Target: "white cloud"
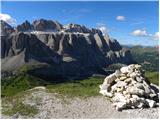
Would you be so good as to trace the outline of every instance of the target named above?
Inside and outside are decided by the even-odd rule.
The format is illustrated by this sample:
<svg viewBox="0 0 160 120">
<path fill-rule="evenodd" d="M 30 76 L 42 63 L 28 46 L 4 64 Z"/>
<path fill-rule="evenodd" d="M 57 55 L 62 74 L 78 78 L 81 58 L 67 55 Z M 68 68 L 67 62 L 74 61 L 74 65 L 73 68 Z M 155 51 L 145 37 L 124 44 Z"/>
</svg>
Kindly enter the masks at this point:
<svg viewBox="0 0 160 120">
<path fill-rule="evenodd" d="M 116 20 L 120 21 L 124 21 L 125 20 L 125 16 L 118 16 L 117 15 Z"/>
<path fill-rule="evenodd" d="M 136 29 L 138 30 L 133 30 L 135 31 L 131 32 L 131 35 L 139 37 L 146 37 L 151 40 L 159 40 L 160 34 L 160 32 L 155 32 L 155 34 L 147 33 L 148 32 L 144 29 Z"/>
<path fill-rule="evenodd" d="M 100 29 L 103 34 L 103 35 L 107 35 L 109 31 L 109 30 L 104 23 L 97 23 L 97 28 Z"/>
<path fill-rule="evenodd" d="M 135 30 L 131 33 L 131 35 L 136 36 L 143 37 L 148 36 L 148 34 L 146 30 L 142 30 L 139 29 Z"/>
<path fill-rule="evenodd" d="M 108 33 L 108 29 L 104 26 L 98 28 L 102 31 L 103 35 L 106 35 Z"/>
<path fill-rule="evenodd" d="M 160 32 L 157 32 L 152 36 L 153 40 L 159 40 L 160 34 Z"/>
<path fill-rule="evenodd" d="M 6 14 L 0 13 L 0 20 L 2 20 L 6 22 L 11 25 L 15 25 L 16 24 L 16 20 L 13 18 L 8 14 Z"/>
</svg>

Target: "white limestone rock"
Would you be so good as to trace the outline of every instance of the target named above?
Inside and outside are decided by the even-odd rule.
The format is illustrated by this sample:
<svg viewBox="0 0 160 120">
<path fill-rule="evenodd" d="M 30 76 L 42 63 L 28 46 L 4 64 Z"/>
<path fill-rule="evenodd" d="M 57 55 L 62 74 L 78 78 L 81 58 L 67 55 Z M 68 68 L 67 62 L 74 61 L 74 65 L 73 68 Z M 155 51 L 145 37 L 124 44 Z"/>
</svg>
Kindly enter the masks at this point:
<svg viewBox="0 0 160 120">
<path fill-rule="evenodd" d="M 121 71 L 120 70 L 116 70 L 115 72 L 115 76 L 118 77 L 120 77 L 121 73 Z"/>
<path fill-rule="evenodd" d="M 134 79 L 137 75 L 135 72 L 132 72 L 130 75 L 130 77 Z"/>
<path fill-rule="evenodd" d="M 117 111 L 121 111 L 122 109 L 126 108 L 126 103 L 124 102 L 116 102 L 118 103 L 114 103 L 113 106 L 115 106 Z"/>
<path fill-rule="evenodd" d="M 145 89 L 142 83 L 137 83 L 133 85 L 135 86 L 133 87 L 144 90 Z"/>
<path fill-rule="evenodd" d="M 156 106 L 156 102 L 154 100 L 146 99 L 147 102 L 150 108 L 152 108 Z"/>
<path fill-rule="evenodd" d="M 108 83 L 106 84 L 112 84 L 112 83 L 117 77 L 116 78 L 115 74 L 110 74 L 112 75 L 107 76 L 104 81 Z"/>
<path fill-rule="evenodd" d="M 123 77 L 121 77 L 118 79 L 122 81 L 128 78 L 125 76 Z"/>
<path fill-rule="evenodd" d="M 129 83 L 133 80 L 132 78 L 128 78 L 124 80 L 124 82 Z"/>
<path fill-rule="evenodd" d="M 136 64 L 133 66 L 137 69 L 141 68 L 141 66 L 142 65 Z"/>
<path fill-rule="evenodd" d="M 111 86 L 111 90 L 114 91 L 118 90 L 117 89 L 117 84 L 113 84 L 115 85 Z"/>
<path fill-rule="evenodd" d="M 132 87 L 130 87 L 125 90 L 132 95 L 136 95 L 143 96 L 145 95 L 145 91 L 144 90 Z"/>
<path fill-rule="evenodd" d="M 130 70 L 126 65 L 126 67 L 123 67 L 119 70 L 124 74 L 125 74 L 131 71 Z"/>
<path fill-rule="evenodd" d="M 154 107 L 159 104 L 156 103 L 157 100 L 159 95 L 159 89 L 157 86 L 155 87 L 151 84 L 145 79 L 143 69 L 142 71 L 141 66 L 136 64 L 136 65 L 133 64 L 125 67 L 123 67 L 119 70 L 116 70 L 115 73 L 112 74 L 106 77 L 103 84 L 101 85 L 100 86 L 100 93 L 104 95 L 105 96 L 110 97 L 113 102 L 113 104 L 118 111 L 127 108 L 137 108 L 150 107 Z"/>
<path fill-rule="evenodd" d="M 118 81 L 117 83 L 117 87 L 123 87 L 127 85 L 128 84 L 123 81 Z"/>
<path fill-rule="evenodd" d="M 109 97 L 113 97 L 113 94 L 106 91 L 106 90 L 102 90 L 98 93 L 104 94 L 102 95 Z"/>
<path fill-rule="evenodd" d="M 136 81 L 141 83 L 142 82 L 144 81 L 142 79 L 144 78 L 138 77 L 136 77 Z"/>
<path fill-rule="evenodd" d="M 115 93 L 113 99 L 113 101 L 118 102 L 122 101 L 120 102 L 122 102 L 126 100 L 125 96 L 121 93 Z"/>
</svg>

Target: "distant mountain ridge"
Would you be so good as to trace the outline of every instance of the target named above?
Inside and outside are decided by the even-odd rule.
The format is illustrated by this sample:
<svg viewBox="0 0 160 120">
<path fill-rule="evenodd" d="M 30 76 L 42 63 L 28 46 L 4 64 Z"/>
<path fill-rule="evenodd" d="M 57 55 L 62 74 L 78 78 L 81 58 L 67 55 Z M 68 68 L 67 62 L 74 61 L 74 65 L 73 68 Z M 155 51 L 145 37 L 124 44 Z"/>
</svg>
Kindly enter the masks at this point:
<svg viewBox="0 0 160 120">
<path fill-rule="evenodd" d="M 28 21 L 27 20 L 21 24 L 16 27 L 16 31 L 21 32 L 26 32 L 37 31 L 41 32 L 39 31 L 48 32 L 71 32 L 86 33 L 91 33 L 96 34 L 94 33 L 102 34 L 102 32 L 98 29 L 93 29 L 95 28 L 90 29 L 84 26 L 85 25 L 74 24 L 72 23 L 67 25 L 63 25 L 56 21 L 41 19 L 40 20 L 36 20 L 31 23 Z"/>
<path fill-rule="evenodd" d="M 40 74 L 42 76 L 78 76 L 92 74 L 101 71 L 109 65 L 115 63 L 119 63 L 128 64 L 133 63 L 133 60 L 129 50 L 124 48 L 119 44 L 117 40 L 109 38 L 109 35 L 102 35 L 102 32 L 98 29 L 93 29 L 95 28 L 90 29 L 84 26 L 76 24 L 71 24 L 64 26 L 58 22 L 50 20 L 41 19 L 35 21 L 31 24 L 27 21 L 18 26 L 14 29 L 9 27 L 9 31 L 7 31 L 6 26 L 10 26 L 2 20 L 1 22 L 1 29 L 2 29 L 1 33 L 1 53 L 2 67 L 2 71 L 10 70 L 11 71 L 16 70 L 25 65 L 44 65 L 44 67 L 32 72 L 36 74 Z"/>
</svg>

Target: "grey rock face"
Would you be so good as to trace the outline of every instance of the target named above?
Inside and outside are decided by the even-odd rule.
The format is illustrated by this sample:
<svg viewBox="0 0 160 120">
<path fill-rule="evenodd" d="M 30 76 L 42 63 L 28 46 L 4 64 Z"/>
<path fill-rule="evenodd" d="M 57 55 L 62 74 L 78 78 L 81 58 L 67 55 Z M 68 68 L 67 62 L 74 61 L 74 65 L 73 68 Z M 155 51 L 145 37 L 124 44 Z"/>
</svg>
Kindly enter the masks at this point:
<svg viewBox="0 0 160 120">
<path fill-rule="evenodd" d="M 65 28 L 57 22 L 42 19 L 35 21 L 31 24 L 27 21 L 21 25 L 17 27 L 18 32 L 14 32 L 6 36 L 1 37 L 1 48 L 2 69 L 6 70 L 11 69 L 16 69 L 24 64 L 28 64 L 35 63 L 46 64 L 50 67 L 45 70 L 40 70 L 41 73 L 47 75 L 56 75 L 54 74 L 61 75 L 67 76 L 68 75 L 76 75 L 91 74 L 96 71 L 101 69 L 113 63 L 120 63 L 129 64 L 133 62 L 131 54 L 128 50 L 124 50 L 116 40 L 112 40 L 107 36 L 103 36 L 99 30 L 94 29 L 90 30 L 84 26 L 70 24 L 69 28 Z M 34 33 L 34 30 L 39 31 Z M 68 32 L 64 32 L 64 28 L 66 31 Z M 50 29 L 52 31 L 46 31 Z M 31 32 L 29 31 L 31 28 Z"/>
<path fill-rule="evenodd" d="M 75 24 L 71 24 L 73 23 L 70 24 L 66 26 L 65 25 L 64 31 L 67 32 L 72 32 L 85 33 L 96 34 L 96 33 L 100 35 L 102 35 L 102 32 L 98 29 L 93 29 L 95 28 L 90 29 L 85 27 L 86 26 Z"/>
<path fill-rule="evenodd" d="M 38 20 L 35 20 L 33 23 L 34 30 L 41 31 L 58 31 L 62 29 L 62 25 L 59 23 L 55 21 L 48 20 L 42 19 Z"/>
<path fill-rule="evenodd" d="M 38 20 L 33 21 L 33 23 L 31 24 L 27 21 L 26 21 L 20 25 L 18 25 L 16 29 L 17 29 L 18 32 L 22 32 L 35 31 L 55 31 L 53 32 L 58 31 L 60 31 L 63 27 L 61 24 L 56 21 L 47 20 L 43 19 Z"/>
<path fill-rule="evenodd" d="M 0 28 L 1 26 L 0 32 L 0 36 L 5 36 L 12 33 L 14 30 L 12 27 L 12 26 L 9 25 L 9 24 L 2 20 L 0 20 Z"/>
<path fill-rule="evenodd" d="M 22 31 L 20 32 L 29 31 L 33 30 L 33 25 L 32 25 L 26 20 L 25 22 L 20 25 L 17 26 L 17 31 Z"/>
</svg>

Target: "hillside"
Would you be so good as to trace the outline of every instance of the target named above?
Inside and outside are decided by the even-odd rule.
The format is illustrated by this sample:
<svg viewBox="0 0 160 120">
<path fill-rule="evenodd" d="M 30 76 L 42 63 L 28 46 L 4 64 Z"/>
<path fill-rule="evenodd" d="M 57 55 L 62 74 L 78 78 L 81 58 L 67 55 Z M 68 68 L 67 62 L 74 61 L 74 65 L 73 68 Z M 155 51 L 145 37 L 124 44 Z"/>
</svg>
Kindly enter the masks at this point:
<svg viewBox="0 0 160 120">
<path fill-rule="evenodd" d="M 137 46 L 133 46 L 129 48 L 131 49 L 130 50 L 134 60 L 139 64 L 141 64 L 145 70 L 150 71 L 159 71 L 159 52 L 157 47 L 151 47 Z"/>
</svg>

